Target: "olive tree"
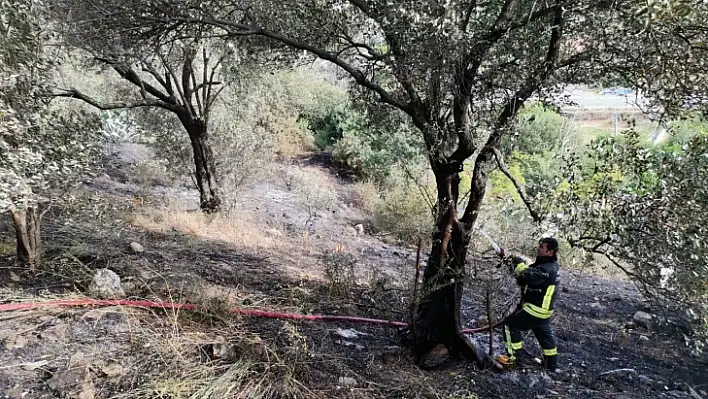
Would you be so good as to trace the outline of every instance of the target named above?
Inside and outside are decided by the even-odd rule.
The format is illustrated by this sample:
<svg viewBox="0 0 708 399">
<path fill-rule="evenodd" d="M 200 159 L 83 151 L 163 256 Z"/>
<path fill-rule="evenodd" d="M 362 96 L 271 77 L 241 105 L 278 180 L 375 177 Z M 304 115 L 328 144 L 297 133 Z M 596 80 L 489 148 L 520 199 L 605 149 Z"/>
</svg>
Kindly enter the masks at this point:
<svg viewBox="0 0 708 399">
<path fill-rule="evenodd" d="M 93 61 L 112 70 L 133 87 L 133 93 L 116 93 L 122 100 L 103 102 L 76 87 L 61 90 L 56 96 L 75 98 L 101 110 L 151 108 L 158 112 L 168 112 L 176 117 L 186 133 L 191 147 L 194 181 L 200 193 L 200 208 L 207 213 L 217 212 L 221 205 L 218 187 L 218 179 L 213 152 L 209 140 L 209 116 L 215 103 L 225 86 L 222 75 L 224 62 L 231 62 L 234 52 L 220 46 L 214 46 L 199 40 L 190 39 L 163 45 L 143 46 L 132 52 L 124 52 L 103 42 L 97 43 L 87 39 L 87 24 L 79 22 L 62 32 L 69 43 L 76 48 L 91 51 Z M 81 20 L 86 15 L 74 11 L 79 15 Z"/>
<path fill-rule="evenodd" d="M 502 137 L 509 133 L 520 108 L 530 99 L 563 102 L 562 91 L 564 84 L 590 82 L 614 71 L 639 85 L 638 71 L 647 70 L 658 78 L 669 75 L 675 62 L 656 56 L 665 46 L 653 36 L 671 30 L 672 18 L 646 21 L 646 2 L 633 0 L 608 1 L 562 0 L 543 1 L 517 0 L 468 1 L 316 0 L 255 1 L 243 0 L 217 0 L 193 2 L 188 0 L 114 1 L 103 2 L 102 18 L 125 18 L 126 3 L 131 5 L 130 35 L 137 39 L 172 37 L 187 29 L 202 29 L 229 39 L 252 37 L 264 38 L 274 46 L 296 49 L 332 63 L 351 79 L 355 91 L 389 111 L 404 114 L 420 133 L 437 186 L 436 219 L 432 232 L 433 242 L 423 278 L 423 295 L 413 325 L 415 348 L 420 362 L 444 353 L 461 354 L 482 363 L 484 359 L 461 332 L 460 305 L 465 279 L 465 265 L 469 244 L 486 192 L 490 170 L 503 165 L 500 145 Z M 471 191 L 465 204 L 460 204 L 460 172 L 466 160 L 473 162 Z M 650 48 L 636 47 L 638 38 Z M 532 211 L 533 218 L 540 220 L 544 216 Z"/>
<path fill-rule="evenodd" d="M 10 214 L 16 232 L 17 254 L 20 261 L 34 268 L 40 261 L 42 252 L 41 227 L 42 217 L 51 204 L 61 200 L 63 194 L 90 169 L 98 154 L 99 130 L 95 119 L 79 113 L 58 109 L 50 105 L 50 96 L 53 65 L 43 48 L 47 39 L 42 29 L 45 22 L 41 2 L 33 0 L 2 0 L 0 4 L 0 212 Z"/>
</svg>

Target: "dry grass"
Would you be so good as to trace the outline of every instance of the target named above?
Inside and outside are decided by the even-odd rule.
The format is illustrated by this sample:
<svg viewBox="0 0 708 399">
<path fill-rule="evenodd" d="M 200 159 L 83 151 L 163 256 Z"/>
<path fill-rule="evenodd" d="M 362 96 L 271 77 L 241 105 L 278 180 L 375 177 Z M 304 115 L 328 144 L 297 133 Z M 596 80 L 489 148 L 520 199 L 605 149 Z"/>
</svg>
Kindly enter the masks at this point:
<svg viewBox="0 0 708 399">
<path fill-rule="evenodd" d="M 235 246 L 259 249 L 282 249 L 284 241 L 276 236 L 272 236 L 247 214 L 243 213 L 220 214 L 215 216 L 206 215 L 200 212 L 187 211 L 175 206 L 160 209 L 147 207 L 136 210 L 132 216 L 131 221 L 134 225 L 148 231 L 164 233 L 174 231 L 208 240 L 216 240 L 226 242 Z"/>
</svg>

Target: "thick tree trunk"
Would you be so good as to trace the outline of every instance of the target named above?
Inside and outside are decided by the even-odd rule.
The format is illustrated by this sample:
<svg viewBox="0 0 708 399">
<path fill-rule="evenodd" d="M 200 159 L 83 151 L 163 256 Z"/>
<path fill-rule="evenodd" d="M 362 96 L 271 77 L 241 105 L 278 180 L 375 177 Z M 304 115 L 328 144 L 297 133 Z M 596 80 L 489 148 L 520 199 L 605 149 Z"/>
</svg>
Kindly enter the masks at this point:
<svg viewBox="0 0 708 399">
<path fill-rule="evenodd" d="M 208 134 L 206 124 L 200 119 L 180 117 L 188 133 L 193 152 L 195 180 L 200 194 L 200 207 L 203 212 L 208 213 L 215 213 L 219 211 L 221 207 L 221 200 L 217 190 L 217 185 L 213 152 L 208 141 Z"/>
<path fill-rule="evenodd" d="M 28 266 L 33 269 L 38 265 L 41 259 L 42 249 L 42 244 L 40 234 L 40 227 L 41 215 L 36 207 L 30 207 L 21 210 L 19 209 L 12 210 L 11 213 L 16 233 L 17 249 L 17 256 L 21 263 Z"/>
<path fill-rule="evenodd" d="M 443 168 L 434 168 L 438 189 L 438 212 L 432 247 L 423 278 L 422 297 L 418 307 L 417 318 L 415 322 L 415 350 L 418 364 L 429 368 L 431 363 L 436 363 L 447 354 L 454 356 L 460 355 L 473 360 L 479 365 L 483 364 L 483 357 L 462 333 L 460 318 L 460 308 L 466 274 L 465 263 L 470 238 L 468 233 L 457 217 L 457 205 L 459 194 L 459 172 Z"/>
</svg>

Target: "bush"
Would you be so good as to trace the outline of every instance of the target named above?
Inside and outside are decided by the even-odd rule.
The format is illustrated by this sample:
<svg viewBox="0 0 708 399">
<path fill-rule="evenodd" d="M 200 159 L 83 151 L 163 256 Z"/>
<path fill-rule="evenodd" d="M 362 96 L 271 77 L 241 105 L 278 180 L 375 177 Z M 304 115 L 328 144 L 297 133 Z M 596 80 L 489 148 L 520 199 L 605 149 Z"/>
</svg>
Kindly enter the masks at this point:
<svg viewBox="0 0 708 399">
<path fill-rule="evenodd" d="M 519 112 L 514 134 L 505 136 L 502 142 L 501 149 L 506 156 L 510 156 L 514 151 L 532 155 L 553 151 L 566 146 L 566 142 L 578 135 L 572 124 L 567 118 L 539 104 L 535 104 L 526 107 Z"/>
<path fill-rule="evenodd" d="M 409 170 L 409 174 L 399 171 L 391 174 L 383 183 L 375 184 L 371 182 L 361 183 L 356 186 L 357 204 L 372 217 L 374 229 L 381 234 L 410 243 L 416 242 L 421 237 L 424 241 L 429 239 L 434 221 L 432 213 L 432 208 L 435 197 L 435 187 L 433 178 L 431 173 L 423 169 L 414 172 Z"/>
</svg>

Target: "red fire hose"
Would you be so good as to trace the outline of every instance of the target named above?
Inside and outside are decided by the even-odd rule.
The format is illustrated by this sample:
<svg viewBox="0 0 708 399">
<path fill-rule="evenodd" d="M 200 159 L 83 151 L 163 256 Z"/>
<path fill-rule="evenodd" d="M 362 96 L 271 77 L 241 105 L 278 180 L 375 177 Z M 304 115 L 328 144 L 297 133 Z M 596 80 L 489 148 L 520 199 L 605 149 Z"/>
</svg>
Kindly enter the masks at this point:
<svg viewBox="0 0 708 399">
<path fill-rule="evenodd" d="M 187 310 L 197 310 L 201 308 L 193 304 L 188 304 L 165 302 L 144 301 L 130 300 L 108 300 L 86 299 L 78 299 L 74 300 L 56 300 L 37 302 L 27 302 L 0 304 L 0 312 L 5 311 L 13 311 L 56 306 L 60 307 L 89 306 L 97 307 L 120 306 L 155 308 Z M 284 319 L 315 321 L 334 322 L 338 321 L 382 325 L 387 325 L 393 327 L 407 327 L 408 323 L 379 319 L 375 319 L 352 316 L 318 315 L 308 315 L 273 312 L 260 310 L 250 309 L 233 308 L 228 311 L 233 314 L 261 317 Z M 463 333 L 476 333 L 489 330 L 489 326 L 478 328 L 463 330 Z M 492 326 L 493 328 L 498 326 L 502 323 L 500 322 Z"/>
</svg>

